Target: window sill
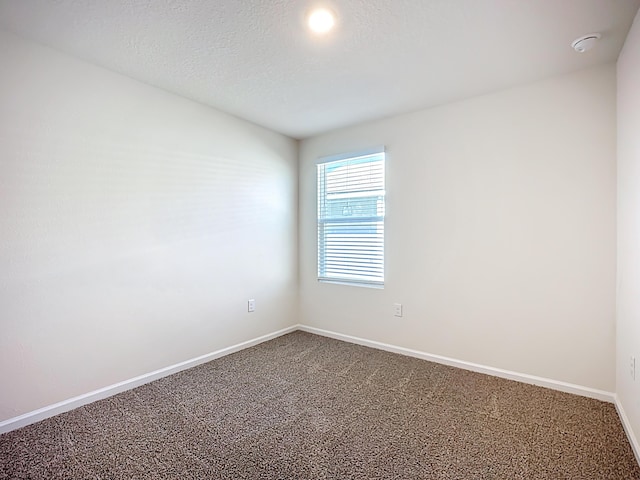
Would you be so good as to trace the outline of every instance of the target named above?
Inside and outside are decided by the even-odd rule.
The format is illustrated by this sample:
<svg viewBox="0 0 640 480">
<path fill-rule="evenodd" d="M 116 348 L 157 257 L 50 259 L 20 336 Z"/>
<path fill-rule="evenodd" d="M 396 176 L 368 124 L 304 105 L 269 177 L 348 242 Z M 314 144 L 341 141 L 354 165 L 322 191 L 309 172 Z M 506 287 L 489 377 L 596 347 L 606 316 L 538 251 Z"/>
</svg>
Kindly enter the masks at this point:
<svg viewBox="0 0 640 480">
<path fill-rule="evenodd" d="M 352 281 L 335 279 L 318 279 L 318 283 L 325 283 L 341 285 L 357 287 L 360 287 L 376 289 L 384 289 L 384 283 L 372 283 Z"/>
</svg>

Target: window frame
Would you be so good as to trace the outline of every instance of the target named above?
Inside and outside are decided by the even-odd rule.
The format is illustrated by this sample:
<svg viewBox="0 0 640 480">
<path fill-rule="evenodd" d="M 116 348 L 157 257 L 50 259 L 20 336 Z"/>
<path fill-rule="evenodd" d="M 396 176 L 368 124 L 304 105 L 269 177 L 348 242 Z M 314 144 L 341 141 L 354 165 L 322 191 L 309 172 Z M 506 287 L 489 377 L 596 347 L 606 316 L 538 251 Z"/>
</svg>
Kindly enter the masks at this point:
<svg viewBox="0 0 640 480">
<path fill-rule="evenodd" d="M 385 280 L 385 238 L 384 231 L 386 212 L 386 150 L 383 146 L 363 150 L 322 157 L 316 161 L 316 199 L 317 203 L 316 216 L 317 234 L 316 239 L 317 253 L 316 257 L 317 267 L 316 271 L 318 281 L 322 283 L 330 283 L 383 289 Z M 382 251 L 378 255 L 381 261 L 381 273 L 379 279 L 353 278 L 331 275 L 327 275 L 326 270 L 322 270 L 327 264 L 326 259 L 322 258 L 323 251 L 326 251 L 326 237 L 324 233 L 328 225 L 336 226 L 340 221 L 327 221 L 328 217 L 323 215 L 323 208 L 326 208 L 327 197 L 326 186 L 326 169 L 324 173 L 324 182 L 321 186 L 321 173 L 320 166 L 325 167 L 327 164 L 377 156 L 381 156 L 382 172 L 382 212 L 381 216 L 376 210 L 376 215 L 372 217 L 354 217 L 355 220 L 348 223 L 363 224 L 380 223 L 381 234 L 377 233 L 374 235 L 381 235 L 380 246 Z M 358 277 L 355 273 L 352 277 Z M 324 197 L 320 196 L 324 192 Z"/>
</svg>

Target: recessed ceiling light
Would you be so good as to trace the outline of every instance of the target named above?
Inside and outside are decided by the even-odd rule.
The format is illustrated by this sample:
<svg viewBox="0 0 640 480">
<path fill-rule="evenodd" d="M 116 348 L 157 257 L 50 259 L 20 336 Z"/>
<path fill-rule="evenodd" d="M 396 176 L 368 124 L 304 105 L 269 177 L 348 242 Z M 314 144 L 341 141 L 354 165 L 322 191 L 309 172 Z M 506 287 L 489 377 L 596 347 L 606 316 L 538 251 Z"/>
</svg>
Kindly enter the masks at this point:
<svg viewBox="0 0 640 480">
<path fill-rule="evenodd" d="M 601 38 L 601 34 L 597 33 L 593 33 L 581 37 L 575 40 L 571 44 L 575 51 L 579 53 L 583 53 L 593 48 L 598 40 Z"/>
<path fill-rule="evenodd" d="M 320 8 L 311 12 L 308 18 L 308 25 L 311 30 L 316 33 L 321 34 L 327 33 L 329 31 L 335 26 L 335 20 L 336 22 L 335 14 L 330 10 L 324 8 Z"/>
</svg>

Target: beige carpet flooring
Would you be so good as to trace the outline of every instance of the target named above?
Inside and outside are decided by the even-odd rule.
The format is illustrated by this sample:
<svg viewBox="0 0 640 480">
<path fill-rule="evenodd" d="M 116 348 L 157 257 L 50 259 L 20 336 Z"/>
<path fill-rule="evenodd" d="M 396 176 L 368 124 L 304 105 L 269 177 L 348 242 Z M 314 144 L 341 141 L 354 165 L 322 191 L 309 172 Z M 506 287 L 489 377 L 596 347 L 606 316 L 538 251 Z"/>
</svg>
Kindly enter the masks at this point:
<svg viewBox="0 0 640 480">
<path fill-rule="evenodd" d="M 0 436 L 0 479 L 166 479 L 577 479 L 640 479 L 640 471 L 613 405 L 597 401 L 337 341 L 301 332 L 294 333 L 15 431 Z"/>
</svg>

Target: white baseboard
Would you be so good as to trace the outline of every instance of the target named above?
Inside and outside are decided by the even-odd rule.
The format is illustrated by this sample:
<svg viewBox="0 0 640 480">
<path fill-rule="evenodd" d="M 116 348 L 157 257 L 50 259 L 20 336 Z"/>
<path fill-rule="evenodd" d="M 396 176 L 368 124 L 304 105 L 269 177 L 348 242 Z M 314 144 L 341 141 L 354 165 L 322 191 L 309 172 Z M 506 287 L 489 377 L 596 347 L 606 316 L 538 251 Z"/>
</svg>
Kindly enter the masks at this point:
<svg viewBox="0 0 640 480">
<path fill-rule="evenodd" d="M 290 327 L 207 354 L 145 374 L 81 395 L 0 422 L 0 434 L 14 430 L 90 403 L 145 384 L 181 371 L 242 350 L 297 330 L 299 326 L 295 325 Z"/>
<path fill-rule="evenodd" d="M 637 437 L 635 435 L 630 422 L 623 407 L 616 393 L 615 398 L 615 405 L 622 424 L 633 450 L 637 461 L 640 465 L 640 444 Z"/>
<path fill-rule="evenodd" d="M 303 331 L 352 343 L 435 362 L 451 366 L 562 391 L 608 402 L 615 403 L 628 436 L 640 463 L 640 449 L 621 406 L 613 393 L 559 381 L 482 365 L 365 339 L 302 325 L 295 325 L 284 329 L 164 368 L 130 379 L 12 418 L 0 422 L 0 434 L 8 432 L 90 403 L 145 384 L 178 372 L 242 350 L 297 330 Z"/>
<path fill-rule="evenodd" d="M 614 393 L 551 379 L 506 370 L 482 365 L 401 347 L 316 328 L 303 325 L 299 325 L 299 330 L 360 345 L 413 357 L 468 370 L 544 387 L 564 392 L 591 398 L 611 403 L 616 402 Z"/>
</svg>

